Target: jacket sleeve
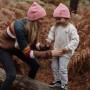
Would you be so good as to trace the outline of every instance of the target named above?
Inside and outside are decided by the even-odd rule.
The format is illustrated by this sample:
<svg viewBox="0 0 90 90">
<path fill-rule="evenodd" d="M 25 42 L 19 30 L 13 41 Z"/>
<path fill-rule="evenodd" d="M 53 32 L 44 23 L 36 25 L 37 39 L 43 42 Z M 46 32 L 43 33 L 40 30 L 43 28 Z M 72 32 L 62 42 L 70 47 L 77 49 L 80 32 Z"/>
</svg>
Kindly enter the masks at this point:
<svg viewBox="0 0 90 90">
<path fill-rule="evenodd" d="M 52 54 L 51 50 L 47 50 L 49 51 L 33 51 L 33 55 L 34 53 L 35 58 L 42 59 L 51 59 L 52 58 Z"/>
<path fill-rule="evenodd" d="M 22 25 L 19 21 L 16 21 L 14 24 L 14 29 L 17 41 L 21 50 L 23 50 L 28 44 L 27 40 L 27 36 L 23 26 Z"/>
<path fill-rule="evenodd" d="M 46 41 L 52 43 L 50 42 L 54 41 L 55 37 L 55 29 L 54 28 L 56 27 L 52 26 L 50 30 L 47 38 Z"/>
<path fill-rule="evenodd" d="M 76 49 L 79 43 L 79 36 L 77 32 L 77 30 L 74 26 L 74 28 L 70 30 L 70 33 L 71 39 L 70 43 L 66 46 L 64 47 L 68 50 L 72 50 L 71 51 Z"/>
<path fill-rule="evenodd" d="M 23 51 L 24 55 L 28 58 L 33 58 L 44 59 L 48 59 L 52 58 L 52 51 L 51 50 L 45 51 L 39 51 L 31 50 L 29 46 L 27 46 Z"/>
</svg>

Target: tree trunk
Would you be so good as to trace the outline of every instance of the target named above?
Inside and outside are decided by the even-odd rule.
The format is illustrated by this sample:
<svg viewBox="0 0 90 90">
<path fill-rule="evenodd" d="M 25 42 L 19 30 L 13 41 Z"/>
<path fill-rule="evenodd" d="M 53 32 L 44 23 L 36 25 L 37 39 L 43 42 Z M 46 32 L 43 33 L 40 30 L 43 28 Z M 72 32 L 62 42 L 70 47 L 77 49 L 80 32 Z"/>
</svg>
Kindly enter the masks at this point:
<svg viewBox="0 0 90 90">
<path fill-rule="evenodd" d="M 17 77 L 13 84 L 12 90 L 60 90 L 60 87 L 55 88 L 51 88 L 47 85 L 49 84 L 46 84 L 46 83 L 35 80 L 31 79 L 28 77 L 26 77 L 22 75 L 17 75 Z M 0 86 L 1 84 L 4 80 L 5 78 L 5 74 L 4 70 L 0 68 Z"/>
</svg>

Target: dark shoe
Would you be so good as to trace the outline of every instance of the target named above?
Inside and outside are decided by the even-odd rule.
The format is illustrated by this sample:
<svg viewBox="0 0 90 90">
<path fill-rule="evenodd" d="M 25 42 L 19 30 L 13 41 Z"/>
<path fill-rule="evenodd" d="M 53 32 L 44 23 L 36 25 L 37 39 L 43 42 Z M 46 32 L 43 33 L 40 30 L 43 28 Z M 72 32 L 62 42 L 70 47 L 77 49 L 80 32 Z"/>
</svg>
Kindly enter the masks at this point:
<svg viewBox="0 0 90 90">
<path fill-rule="evenodd" d="M 60 88 L 60 90 L 67 90 L 67 83 L 66 86 L 65 84 L 63 88 Z"/>
<path fill-rule="evenodd" d="M 53 83 L 49 84 L 49 87 L 52 87 L 61 86 L 61 81 L 57 81 L 55 82 L 51 82 Z"/>
<path fill-rule="evenodd" d="M 64 88 L 60 88 L 60 90 L 67 90 Z"/>
</svg>

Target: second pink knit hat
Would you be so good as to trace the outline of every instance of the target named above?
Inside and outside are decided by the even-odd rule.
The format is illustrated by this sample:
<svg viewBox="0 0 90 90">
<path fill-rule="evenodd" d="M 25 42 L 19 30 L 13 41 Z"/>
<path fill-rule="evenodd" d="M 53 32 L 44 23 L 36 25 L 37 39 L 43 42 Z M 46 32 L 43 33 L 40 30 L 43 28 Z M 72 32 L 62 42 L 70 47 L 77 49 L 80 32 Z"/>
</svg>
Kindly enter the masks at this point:
<svg viewBox="0 0 90 90">
<path fill-rule="evenodd" d="M 68 7 L 61 3 L 60 3 L 58 7 L 54 10 L 53 15 L 53 17 L 61 17 L 66 18 L 70 18 L 70 13 Z"/>
<path fill-rule="evenodd" d="M 28 19 L 32 21 L 36 20 L 42 17 L 46 16 L 46 12 L 44 8 L 42 8 L 39 4 L 38 5 L 35 1 L 30 7 L 27 13 Z"/>
</svg>

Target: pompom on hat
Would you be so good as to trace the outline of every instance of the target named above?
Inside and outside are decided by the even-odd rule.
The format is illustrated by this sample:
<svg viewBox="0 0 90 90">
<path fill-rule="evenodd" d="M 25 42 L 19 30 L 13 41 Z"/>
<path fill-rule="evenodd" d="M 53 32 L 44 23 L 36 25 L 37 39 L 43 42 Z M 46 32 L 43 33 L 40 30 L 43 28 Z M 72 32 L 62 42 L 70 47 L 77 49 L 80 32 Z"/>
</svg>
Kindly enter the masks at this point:
<svg viewBox="0 0 90 90">
<path fill-rule="evenodd" d="M 33 21 L 45 16 L 46 16 L 46 12 L 45 9 L 35 2 L 30 6 L 30 7 L 28 11 L 27 12 L 27 16 L 29 20 Z"/>
<path fill-rule="evenodd" d="M 63 5 L 65 4 L 60 3 L 58 7 L 54 10 L 53 15 L 53 17 L 61 17 L 66 18 L 70 18 L 70 12 L 67 6 Z"/>
</svg>

